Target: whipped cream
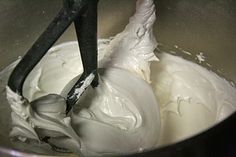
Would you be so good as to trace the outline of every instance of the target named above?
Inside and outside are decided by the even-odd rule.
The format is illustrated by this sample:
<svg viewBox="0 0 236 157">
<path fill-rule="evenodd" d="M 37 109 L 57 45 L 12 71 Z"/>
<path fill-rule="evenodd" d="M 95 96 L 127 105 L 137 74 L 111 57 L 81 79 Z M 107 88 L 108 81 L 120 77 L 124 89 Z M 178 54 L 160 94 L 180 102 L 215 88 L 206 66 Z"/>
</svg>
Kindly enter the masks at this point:
<svg viewBox="0 0 236 157">
<path fill-rule="evenodd" d="M 50 137 L 48 141 L 51 145 L 70 150 L 70 151 L 87 156 L 96 156 L 114 154 L 122 154 L 138 152 L 155 147 L 158 142 L 160 131 L 160 121 L 159 108 L 154 94 L 148 82 L 150 82 L 150 61 L 158 61 L 153 52 L 157 45 L 157 43 L 153 35 L 152 26 L 155 21 L 155 7 L 152 0 L 138 0 L 137 5 L 136 12 L 123 32 L 120 33 L 110 40 L 105 39 L 98 42 L 99 81 L 99 86 L 94 89 L 89 88 L 82 96 L 70 117 L 66 117 L 65 112 L 66 105 L 65 100 L 68 91 L 78 79 L 82 71 L 82 65 L 77 42 L 71 42 L 62 44 L 52 48 L 28 76 L 24 84 L 23 91 L 24 98 L 13 92 L 7 86 L 7 97 L 12 109 L 12 114 L 13 128 L 10 134 L 11 137 L 16 137 L 22 141 L 42 143 L 43 137 Z"/>
<path fill-rule="evenodd" d="M 68 92 L 78 79 L 83 70 L 77 42 L 67 42 L 51 48 L 46 55 L 28 76 L 24 84 L 22 97 L 7 87 L 7 97 L 12 110 L 12 129 L 10 136 L 30 144 L 30 146 L 47 148 L 42 140 L 46 136 L 50 137 L 47 143 L 81 155 L 90 156 L 114 155 L 138 152 L 179 141 L 206 129 L 223 120 L 236 110 L 236 89 L 225 80 L 214 73 L 196 64 L 179 57 L 164 53 L 159 54 L 158 58 L 153 54 L 157 44 L 151 28 L 155 21 L 155 7 L 152 0 L 137 0 L 136 13 L 130 19 L 129 23 L 124 30 L 111 39 L 98 39 L 99 86 L 95 89 L 88 87 L 87 91 L 82 95 L 69 116 L 65 115 L 66 104 L 65 99 Z"/>
<path fill-rule="evenodd" d="M 164 145 L 173 143 L 177 141 L 182 140 L 207 129 L 217 123 L 223 120 L 234 112 L 236 111 L 236 88 L 231 85 L 230 83 L 213 72 L 206 69 L 201 66 L 186 60 L 180 57 L 175 56 L 165 53 L 159 55 L 160 61 L 152 63 L 151 68 L 152 73 L 151 74 L 152 86 L 157 97 L 157 100 L 161 110 L 161 134 L 159 144 Z"/>
</svg>

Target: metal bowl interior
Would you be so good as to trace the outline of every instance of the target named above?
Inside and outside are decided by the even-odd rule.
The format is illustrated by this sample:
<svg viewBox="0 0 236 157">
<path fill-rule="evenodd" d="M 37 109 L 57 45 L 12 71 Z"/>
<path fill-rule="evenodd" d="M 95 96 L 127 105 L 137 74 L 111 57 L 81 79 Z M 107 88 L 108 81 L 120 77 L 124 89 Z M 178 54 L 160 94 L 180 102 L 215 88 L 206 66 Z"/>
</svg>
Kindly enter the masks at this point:
<svg viewBox="0 0 236 157">
<path fill-rule="evenodd" d="M 180 48 L 190 52 L 194 55 L 203 52 L 207 59 L 207 63 L 212 65 L 217 73 L 232 81 L 236 82 L 236 32 L 236 1 L 230 0 L 202 0 L 198 1 L 190 0 L 155 0 L 157 11 L 157 21 L 154 27 L 154 31 L 158 41 L 170 49 L 174 48 L 176 44 Z M 56 14 L 62 5 L 61 1 L 55 0 L 43 0 L 39 1 L 35 0 L 1 0 L 0 5 L 0 68 L 1 69 L 16 60 L 18 56 L 22 56 L 47 26 Z M 134 13 L 135 5 L 135 0 L 100 0 L 99 4 L 98 31 L 99 38 L 104 38 L 113 36 L 121 31 L 128 22 L 130 16 Z M 5 94 L 0 95 L 1 104 L 0 109 L 2 113 L 9 113 L 0 115 L 0 122 L 1 126 L 0 133 L 0 152 L 5 155 L 14 156 L 16 152 L 14 151 L 8 137 L 8 133 L 10 129 L 9 120 L 10 114 L 10 109 L 6 101 Z M 77 39 L 72 25 L 56 43 L 67 41 L 75 40 Z M 230 117 L 235 123 L 235 114 Z M 187 58 L 196 62 L 195 57 Z M 180 51 L 179 55 L 185 56 Z M 213 127 L 212 129 L 218 129 Z M 164 150 L 168 148 L 167 146 Z"/>
</svg>

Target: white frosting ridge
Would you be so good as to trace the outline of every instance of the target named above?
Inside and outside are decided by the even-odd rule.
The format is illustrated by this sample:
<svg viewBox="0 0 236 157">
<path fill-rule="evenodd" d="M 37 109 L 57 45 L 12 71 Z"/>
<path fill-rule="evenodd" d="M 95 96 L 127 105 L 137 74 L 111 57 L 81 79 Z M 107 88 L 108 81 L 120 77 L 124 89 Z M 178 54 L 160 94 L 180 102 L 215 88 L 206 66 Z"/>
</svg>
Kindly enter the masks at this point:
<svg viewBox="0 0 236 157">
<path fill-rule="evenodd" d="M 156 39 L 153 34 L 153 25 L 156 19 L 155 10 L 155 6 L 152 0 L 137 0 L 136 7 L 136 13 L 130 18 L 129 23 L 123 31 L 115 36 L 105 50 L 105 54 L 109 56 L 108 60 L 108 64 L 103 63 L 102 67 L 112 66 L 121 68 L 130 71 L 140 77 L 146 80 L 146 81 L 150 81 L 150 61 L 157 61 L 158 59 L 153 52 L 157 45 Z"/>
</svg>

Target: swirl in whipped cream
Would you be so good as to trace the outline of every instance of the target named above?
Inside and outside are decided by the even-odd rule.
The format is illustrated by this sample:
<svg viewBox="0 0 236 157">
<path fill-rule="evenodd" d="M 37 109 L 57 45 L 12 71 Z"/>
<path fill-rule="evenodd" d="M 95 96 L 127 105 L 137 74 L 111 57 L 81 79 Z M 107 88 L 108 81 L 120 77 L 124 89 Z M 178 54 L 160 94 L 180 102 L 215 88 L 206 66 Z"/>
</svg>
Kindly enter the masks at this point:
<svg viewBox="0 0 236 157">
<path fill-rule="evenodd" d="M 111 39 L 99 39 L 98 44 L 98 56 L 100 85 L 96 89 L 89 88 L 81 97 L 68 118 L 65 114 L 65 97 L 82 72 L 82 65 L 77 42 L 70 42 L 61 44 L 50 49 L 47 54 L 34 69 L 27 78 L 23 89 L 23 93 L 27 100 L 7 88 L 7 96 L 12 109 L 12 116 L 13 126 L 10 136 L 34 145 L 41 147 L 45 145 L 41 138 L 50 137 L 47 143 L 85 156 L 96 156 L 121 154 L 144 151 L 162 145 L 170 144 L 189 137 L 223 120 L 236 110 L 236 89 L 228 82 L 214 73 L 196 64 L 179 57 L 168 54 L 162 53 L 156 58 L 153 52 L 157 45 L 152 29 L 155 18 L 155 7 L 152 0 L 138 0 L 135 15 L 130 20 L 124 31 L 120 33 Z"/>
<path fill-rule="evenodd" d="M 152 31 L 152 26 L 155 20 L 155 7 L 152 0 L 138 0 L 136 12 L 123 32 L 117 35 L 111 40 L 100 40 L 98 46 L 98 54 L 100 85 L 94 89 L 88 89 L 76 106 L 71 116 L 66 118 L 65 111 L 65 98 L 68 91 L 78 78 L 82 71 L 82 66 L 78 48 L 76 42 L 70 42 L 52 48 L 34 69 L 26 79 L 23 89 L 23 94 L 28 100 L 21 97 L 7 88 L 8 99 L 12 109 L 13 130 L 9 135 L 23 141 L 37 141 L 41 143 L 43 138 L 50 137 L 48 143 L 64 149 L 68 149 L 76 153 L 82 153 L 87 156 L 94 156 L 113 154 L 120 154 L 137 152 L 152 148 L 157 145 L 160 131 L 160 121 L 159 110 L 154 93 L 148 83 L 150 80 L 150 61 L 158 61 L 153 52 L 157 44 Z"/>
</svg>

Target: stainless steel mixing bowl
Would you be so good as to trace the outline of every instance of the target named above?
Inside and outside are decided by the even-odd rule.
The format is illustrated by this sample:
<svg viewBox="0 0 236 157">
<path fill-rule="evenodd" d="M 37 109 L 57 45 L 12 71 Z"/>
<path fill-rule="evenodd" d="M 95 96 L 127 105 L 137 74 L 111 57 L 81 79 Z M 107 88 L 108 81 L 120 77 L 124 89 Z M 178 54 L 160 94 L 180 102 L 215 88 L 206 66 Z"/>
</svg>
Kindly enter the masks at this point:
<svg viewBox="0 0 236 157">
<path fill-rule="evenodd" d="M 194 54 L 202 52 L 207 58 L 207 62 L 217 69 L 220 74 L 233 81 L 236 81 L 236 17 L 236 1 L 232 0 L 155 0 L 157 8 L 157 20 L 154 29 L 157 40 L 168 47 L 172 47 L 176 45 Z M 42 32 L 53 18 L 62 5 L 61 0 L 0 0 L 0 69 L 2 69 L 7 65 L 16 60 L 18 56 L 23 55 L 36 39 Z M 235 155 L 236 141 L 234 133 L 236 132 L 236 116 L 234 112 L 228 119 L 204 132 L 179 143 L 140 154 L 133 155 L 136 156 L 180 157 L 189 156 L 193 157 L 216 156 L 231 156 Z M 128 18 L 133 14 L 135 6 L 135 0 L 100 0 L 99 5 L 98 33 L 99 37 L 103 38 L 112 36 L 121 31 L 128 22 Z M 10 128 L 9 122 L 10 120 L 10 110 L 5 98 L 4 91 L 0 91 L 3 93 L 0 97 L 0 125 L 0 156 L 27 156 L 26 154 L 22 154 L 14 149 L 9 140 L 8 135 Z M 77 39 L 72 25 L 59 40 L 58 43 Z"/>
</svg>

